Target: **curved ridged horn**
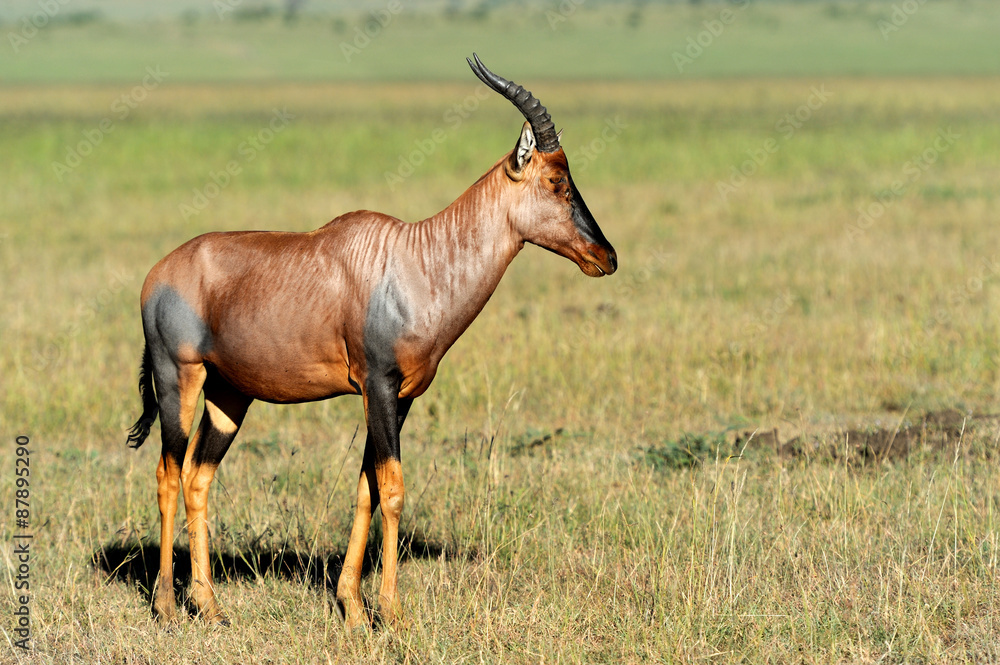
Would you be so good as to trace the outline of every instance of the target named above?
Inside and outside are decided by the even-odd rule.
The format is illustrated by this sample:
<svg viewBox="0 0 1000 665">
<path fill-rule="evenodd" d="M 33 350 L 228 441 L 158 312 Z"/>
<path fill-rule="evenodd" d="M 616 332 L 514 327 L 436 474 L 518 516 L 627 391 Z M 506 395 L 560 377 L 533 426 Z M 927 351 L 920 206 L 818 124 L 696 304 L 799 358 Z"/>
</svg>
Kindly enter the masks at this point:
<svg viewBox="0 0 1000 665">
<path fill-rule="evenodd" d="M 475 75 L 492 89 L 510 100 L 523 115 L 530 124 L 535 137 L 538 150 L 542 152 L 554 152 L 560 148 L 554 124 L 546 109 L 531 93 L 520 86 L 493 73 L 482 63 L 477 54 L 473 53 L 474 60 L 466 59 Z"/>
</svg>

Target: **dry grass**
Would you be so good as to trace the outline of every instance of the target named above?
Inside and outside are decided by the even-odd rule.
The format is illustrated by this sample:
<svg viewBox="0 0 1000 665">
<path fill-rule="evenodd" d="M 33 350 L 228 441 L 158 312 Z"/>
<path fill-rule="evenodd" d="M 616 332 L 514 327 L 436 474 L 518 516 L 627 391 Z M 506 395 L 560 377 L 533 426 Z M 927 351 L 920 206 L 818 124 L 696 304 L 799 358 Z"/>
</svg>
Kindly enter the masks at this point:
<svg viewBox="0 0 1000 665">
<path fill-rule="evenodd" d="M 106 115 L 117 88 L 10 88 L 0 101 L 0 206 L 6 213 L 0 235 L 3 432 L 32 436 L 35 559 L 32 572 L 35 662 L 446 662 L 982 662 L 1000 659 L 994 598 L 997 560 L 996 422 L 981 417 L 939 447 L 918 447 L 905 459 L 882 463 L 826 454 L 786 458 L 754 439 L 744 449 L 723 432 L 773 428 L 839 449 L 849 428 L 904 423 L 946 406 L 977 414 L 993 412 L 1000 371 L 997 323 L 998 202 L 992 185 L 1000 171 L 1000 135 L 990 115 L 1000 98 L 995 80 L 837 80 L 824 81 L 834 95 L 725 203 L 716 184 L 776 131 L 775 122 L 805 102 L 814 80 L 607 85 L 595 103 L 583 104 L 590 86 L 559 85 L 544 98 L 565 133 L 578 184 L 621 257 L 622 270 L 612 278 L 588 281 L 569 263 L 530 247 L 518 258 L 486 311 L 447 357 L 432 390 L 417 402 L 404 431 L 403 461 L 409 489 L 400 580 L 409 626 L 347 637 L 325 599 L 346 544 L 360 450 L 352 435 L 362 417 L 357 399 L 282 408 L 256 403 L 213 489 L 211 524 L 220 595 L 235 624 L 221 631 L 187 618 L 168 630 L 151 621 L 148 596 L 159 542 L 153 475 L 159 431 L 138 453 L 124 448 L 124 431 L 138 413 L 134 382 L 141 341 L 136 299 L 145 271 L 163 254 L 194 234 L 221 228 L 311 229 L 344 210 L 368 206 L 414 220 L 441 209 L 511 144 L 520 123 L 494 99 L 453 130 L 442 113 L 476 89 L 471 86 L 384 86 L 164 87 L 112 131 L 80 168 L 58 182 L 50 165 Z M 280 104 L 299 117 L 199 215 L 185 220 L 178 210 Z M 858 237 L 846 229 L 949 126 L 961 136 Z M 684 469 L 655 468 L 644 451 L 676 441 L 683 432 L 719 433 L 715 450 Z M 436 127 L 449 128 L 448 140 L 401 186 L 390 192 L 383 175 Z M 617 113 L 627 128 L 584 168 L 574 156 Z M 373 547 L 365 597 L 375 596 L 377 549 Z M 9 617 L 13 590 L 0 599 L 0 615 Z M 12 506 L 11 484 L 2 483 L 0 502 Z M 178 532 L 178 561 L 185 561 L 186 536 Z M 12 532 L 10 510 L 2 511 L 2 531 Z"/>
</svg>

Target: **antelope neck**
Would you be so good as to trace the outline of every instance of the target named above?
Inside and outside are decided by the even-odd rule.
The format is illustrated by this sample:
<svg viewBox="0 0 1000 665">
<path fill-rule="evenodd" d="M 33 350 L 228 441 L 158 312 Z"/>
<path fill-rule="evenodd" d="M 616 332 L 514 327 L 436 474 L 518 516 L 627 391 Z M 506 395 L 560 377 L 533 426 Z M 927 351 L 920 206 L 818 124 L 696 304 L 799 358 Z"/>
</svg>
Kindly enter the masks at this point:
<svg viewBox="0 0 1000 665">
<path fill-rule="evenodd" d="M 509 218 L 509 210 L 512 200 L 506 189 L 506 179 L 501 168 L 495 167 L 450 205 L 439 213 L 413 225 L 412 230 L 421 248 L 422 263 L 431 279 L 432 297 L 445 300 L 448 306 L 475 316 L 480 311 L 496 288 L 506 269 L 523 245 L 523 240 L 515 230 Z"/>
</svg>

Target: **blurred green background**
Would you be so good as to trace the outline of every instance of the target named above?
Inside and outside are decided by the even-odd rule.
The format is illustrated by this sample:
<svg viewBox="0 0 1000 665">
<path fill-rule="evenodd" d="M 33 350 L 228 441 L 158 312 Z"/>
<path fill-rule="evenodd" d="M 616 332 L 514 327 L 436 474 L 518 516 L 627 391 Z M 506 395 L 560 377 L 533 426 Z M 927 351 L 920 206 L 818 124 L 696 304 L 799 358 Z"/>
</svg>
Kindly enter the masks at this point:
<svg viewBox="0 0 1000 665">
<path fill-rule="evenodd" d="M 7 43 L 0 58 L 0 80 L 10 82 L 53 81 L 131 81 L 148 64 L 159 63 L 175 81 L 354 80 L 467 80 L 461 58 L 474 51 L 527 79 L 648 79 L 722 76 L 991 74 L 1000 70 L 996 37 L 1000 32 L 1000 9 L 990 0 L 909 0 L 905 1 L 835 0 L 704 2 L 603 2 L 599 0 L 567 0 L 543 2 L 379 0 L 353 3 L 312 1 L 263 4 L 252 0 L 215 0 L 211 3 L 71 0 L 14 0 L 0 6 L 0 27 Z M 692 63 L 678 67 L 673 54 L 695 55 Z"/>
</svg>

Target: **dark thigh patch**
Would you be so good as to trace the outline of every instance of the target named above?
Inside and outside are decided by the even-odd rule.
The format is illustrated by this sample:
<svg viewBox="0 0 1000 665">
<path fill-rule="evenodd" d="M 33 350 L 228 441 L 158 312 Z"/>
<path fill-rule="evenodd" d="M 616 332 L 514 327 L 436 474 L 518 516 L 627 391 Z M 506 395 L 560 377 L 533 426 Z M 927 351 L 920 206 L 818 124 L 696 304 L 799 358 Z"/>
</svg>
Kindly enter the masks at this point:
<svg viewBox="0 0 1000 665">
<path fill-rule="evenodd" d="M 167 285 L 159 285 L 154 291 L 143 308 L 142 317 L 148 341 L 151 333 L 169 355 L 175 357 L 183 347 L 191 348 L 202 354 L 209 352 L 212 345 L 210 332 L 207 325 L 175 289 Z"/>
</svg>

